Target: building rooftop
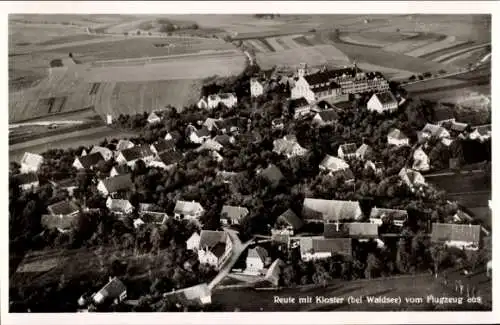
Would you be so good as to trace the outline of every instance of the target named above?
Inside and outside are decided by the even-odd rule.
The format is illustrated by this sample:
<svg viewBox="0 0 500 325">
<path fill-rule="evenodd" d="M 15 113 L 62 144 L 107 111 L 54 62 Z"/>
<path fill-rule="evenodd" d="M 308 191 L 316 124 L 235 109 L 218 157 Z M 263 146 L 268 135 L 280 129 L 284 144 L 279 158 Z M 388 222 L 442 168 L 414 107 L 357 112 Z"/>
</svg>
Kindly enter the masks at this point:
<svg viewBox="0 0 500 325">
<path fill-rule="evenodd" d="M 124 190 L 127 190 L 133 187 L 133 183 L 132 181 L 131 174 L 123 174 L 119 175 L 102 180 L 103 184 L 109 193 L 113 193 Z"/>
<path fill-rule="evenodd" d="M 346 255 L 350 256 L 352 253 L 352 240 L 349 238 L 334 238 L 312 237 L 301 237 L 300 240 L 300 250 L 302 254 L 311 252 L 316 253 L 326 253 L 330 252 L 338 254 Z"/>
<path fill-rule="evenodd" d="M 478 225 L 462 224 L 432 223 L 432 229 L 431 238 L 433 242 L 450 241 L 461 241 L 472 242 L 479 245 L 480 240 L 481 226 Z"/>
<path fill-rule="evenodd" d="M 306 220 L 317 220 L 330 221 L 332 222 L 342 220 L 349 220 L 358 219 L 361 212 L 361 209 L 358 201 L 329 200 L 321 199 L 305 198 L 303 204 L 303 218 Z"/>
<path fill-rule="evenodd" d="M 74 213 L 78 211 L 79 211 L 79 206 L 75 203 L 72 201 L 65 200 L 49 205 L 47 208 L 50 214 L 55 215 L 66 215 Z"/>
<path fill-rule="evenodd" d="M 128 149 L 121 151 L 121 153 L 126 160 L 128 162 L 147 157 L 153 156 L 154 154 L 151 150 L 149 146 L 145 145 L 139 145 Z"/>
</svg>

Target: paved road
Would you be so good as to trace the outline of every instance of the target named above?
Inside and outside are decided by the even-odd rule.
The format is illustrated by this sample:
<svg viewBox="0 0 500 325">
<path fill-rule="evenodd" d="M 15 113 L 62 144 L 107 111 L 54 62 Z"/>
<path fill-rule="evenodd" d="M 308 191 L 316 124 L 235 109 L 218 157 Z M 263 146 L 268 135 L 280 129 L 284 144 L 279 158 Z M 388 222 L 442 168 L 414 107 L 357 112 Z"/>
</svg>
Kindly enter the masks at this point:
<svg viewBox="0 0 500 325">
<path fill-rule="evenodd" d="M 232 268 L 238 260 L 240 256 L 248 247 L 253 242 L 253 238 L 245 243 L 242 243 L 238 236 L 236 231 L 226 228 L 224 230 L 229 236 L 233 246 L 232 251 L 230 258 L 226 261 L 220 270 L 217 276 L 210 282 L 208 286 L 209 290 L 212 290 L 214 288 L 228 275 Z"/>
</svg>

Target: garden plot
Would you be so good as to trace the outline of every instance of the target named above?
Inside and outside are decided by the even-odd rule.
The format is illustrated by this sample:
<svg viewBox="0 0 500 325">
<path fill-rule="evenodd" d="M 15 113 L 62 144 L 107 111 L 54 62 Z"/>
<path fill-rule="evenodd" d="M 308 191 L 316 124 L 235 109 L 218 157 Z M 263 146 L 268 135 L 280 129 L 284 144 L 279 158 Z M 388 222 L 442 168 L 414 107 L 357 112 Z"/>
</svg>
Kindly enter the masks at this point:
<svg viewBox="0 0 500 325">
<path fill-rule="evenodd" d="M 265 53 L 270 51 L 267 47 L 258 40 L 256 39 L 252 39 L 254 40 L 246 40 L 253 48 L 257 49 L 257 51 Z"/>
<path fill-rule="evenodd" d="M 417 36 L 408 38 L 404 40 L 384 47 L 383 49 L 388 52 L 405 53 L 410 52 L 414 50 L 425 46 L 432 43 L 437 42 L 445 38 L 445 36 L 438 35 L 434 34 L 426 34 L 422 33 Z"/>
<path fill-rule="evenodd" d="M 268 38 L 266 39 L 270 46 L 274 48 L 275 51 L 282 51 L 287 49 L 289 48 L 285 48 L 280 42 L 279 38 Z"/>
<path fill-rule="evenodd" d="M 420 57 L 425 55 L 446 49 L 452 47 L 467 43 L 469 41 L 463 40 L 459 40 L 454 36 L 447 36 L 446 38 L 440 41 L 436 42 L 430 43 L 424 46 L 405 53 L 407 55 L 415 57 Z"/>
</svg>

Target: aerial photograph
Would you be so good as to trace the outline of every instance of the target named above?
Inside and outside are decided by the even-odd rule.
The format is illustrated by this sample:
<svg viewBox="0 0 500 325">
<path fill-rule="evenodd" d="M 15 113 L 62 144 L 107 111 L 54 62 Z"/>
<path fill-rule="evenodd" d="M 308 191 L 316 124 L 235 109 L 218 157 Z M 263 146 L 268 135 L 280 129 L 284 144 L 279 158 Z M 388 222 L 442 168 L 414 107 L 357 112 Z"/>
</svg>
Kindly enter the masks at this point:
<svg viewBox="0 0 500 325">
<path fill-rule="evenodd" d="M 8 139 L 9 143 L 8 262 L 8 313 L 213 312 L 399 311 L 492 311 L 491 50 L 492 14 L 302 14 L 268 13 L 236 14 L 116 14 L 8 14 Z"/>
</svg>

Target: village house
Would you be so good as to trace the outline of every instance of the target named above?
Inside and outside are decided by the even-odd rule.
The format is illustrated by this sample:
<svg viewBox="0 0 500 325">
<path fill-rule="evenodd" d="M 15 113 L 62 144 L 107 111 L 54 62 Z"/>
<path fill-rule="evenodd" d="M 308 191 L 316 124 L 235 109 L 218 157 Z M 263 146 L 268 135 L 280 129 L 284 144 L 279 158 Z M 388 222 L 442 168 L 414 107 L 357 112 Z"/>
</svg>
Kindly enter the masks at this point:
<svg viewBox="0 0 500 325">
<path fill-rule="evenodd" d="M 306 262 L 316 260 L 324 259 L 329 258 L 333 256 L 333 254 L 338 254 L 346 256 L 352 256 L 352 240 L 349 238 L 327 238 L 317 236 L 313 237 L 300 237 L 300 247 L 301 259 Z"/>
<path fill-rule="evenodd" d="M 483 142 L 491 138 L 491 124 L 487 125 L 485 125 L 474 127 L 472 132 L 469 135 L 469 139 L 474 140 L 478 140 L 482 142 Z"/>
<path fill-rule="evenodd" d="M 121 174 L 121 175 L 110 177 L 106 179 L 100 180 L 97 186 L 98 191 L 100 192 L 102 196 L 106 197 L 110 195 L 112 196 L 118 193 L 118 192 L 127 191 L 133 188 L 134 186 L 131 178 L 131 174 Z"/>
<path fill-rule="evenodd" d="M 200 236 L 199 246 L 197 251 L 198 255 L 198 259 L 201 264 L 208 264 L 213 266 L 218 269 L 226 260 L 230 257 L 232 249 L 232 242 L 230 238 L 226 232 L 222 231 L 202 230 Z"/>
<path fill-rule="evenodd" d="M 213 130 L 215 130 L 217 127 L 217 123 L 223 120 L 222 118 L 214 119 L 216 118 L 211 118 L 209 117 L 203 122 L 202 126 L 206 127 L 210 132 Z"/>
<path fill-rule="evenodd" d="M 248 122 L 248 120 L 244 118 L 236 117 L 232 117 L 224 119 L 217 121 L 215 121 L 214 126 L 214 127 L 219 133 L 220 134 L 233 134 L 237 135 L 241 131 L 246 129 Z"/>
<path fill-rule="evenodd" d="M 278 186 L 280 182 L 284 179 L 284 177 L 281 171 L 278 167 L 273 164 L 270 164 L 267 168 L 263 169 L 257 169 L 256 174 L 266 180 L 270 185 L 274 187 Z"/>
<path fill-rule="evenodd" d="M 409 139 L 403 132 L 398 129 L 394 128 L 388 134 L 387 138 L 388 144 L 398 146 L 405 146 L 409 145 Z"/>
<path fill-rule="evenodd" d="M 111 212 L 118 215 L 127 215 L 133 212 L 134 208 L 130 202 L 129 200 L 119 199 L 114 199 L 110 197 L 108 197 L 106 201 L 106 206 L 109 210 Z"/>
<path fill-rule="evenodd" d="M 179 219 L 196 220 L 203 215 L 205 211 L 201 204 L 197 202 L 193 201 L 184 201 L 178 200 L 174 208 L 174 218 Z"/>
<path fill-rule="evenodd" d="M 132 148 L 126 149 L 120 152 L 116 160 L 120 164 L 126 164 L 134 170 L 135 165 L 138 160 L 142 160 L 146 165 L 150 162 L 155 158 L 155 154 L 151 150 L 149 146 L 145 145 L 137 145 Z"/>
<path fill-rule="evenodd" d="M 471 250 L 478 250 L 480 245 L 481 235 L 481 226 L 469 224 L 458 224 L 436 223 L 432 223 L 431 241 L 434 242 L 441 243 L 449 247 L 456 247 L 460 249 Z"/>
<path fill-rule="evenodd" d="M 352 222 L 347 224 L 350 238 L 363 239 L 368 239 L 377 238 L 378 236 L 378 225 L 373 223 L 359 222 Z"/>
<path fill-rule="evenodd" d="M 399 173 L 400 174 L 398 174 L 402 181 L 414 192 L 418 189 L 420 189 L 424 186 L 426 185 L 425 178 L 417 171 L 403 167 Z"/>
<path fill-rule="evenodd" d="M 361 219 L 363 216 L 359 202 L 357 201 L 329 200 L 321 199 L 305 198 L 303 202 L 303 207 L 302 216 L 305 222 L 320 222 L 324 223 L 346 221 L 352 221 Z"/>
<path fill-rule="evenodd" d="M 134 227 L 137 228 L 145 224 L 149 224 L 160 225 L 165 224 L 168 219 L 168 215 L 167 214 L 163 212 L 143 211 L 139 213 L 140 217 L 135 219 L 134 220 Z"/>
<path fill-rule="evenodd" d="M 248 253 L 246 260 L 246 266 L 245 273 L 250 274 L 256 274 L 254 275 L 264 274 L 265 269 L 269 264 L 269 254 L 264 248 L 260 246 L 256 246 L 255 248 L 249 248 Z"/>
<path fill-rule="evenodd" d="M 203 143 L 205 141 L 210 138 L 210 131 L 205 127 L 200 128 L 202 129 L 197 129 L 192 125 L 188 125 L 186 132 L 188 140 L 192 143 L 199 144 Z"/>
<path fill-rule="evenodd" d="M 392 92 L 388 91 L 384 91 L 384 92 L 373 94 L 367 103 L 367 109 L 370 111 L 379 113 L 388 112 L 392 112 L 396 111 L 398 107 L 398 103 Z"/>
<path fill-rule="evenodd" d="M 221 223 L 224 225 L 231 225 L 240 224 L 241 220 L 249 214 L 249 210 L 247 208 L 239 206 L 233 206 L 225 205 L 222 207 L 221 214 Z"/>
<path fill-rule="evenodd" d="M 278 258 L 270 265 L 267 271 L 265 276 L 265 280 L 269 282 L 274 286 L 278 286 L 279 284 L 279 280 L 281 275 L 282 269 L 286 264 L 280 259 Z"/>
<path fill-rule="evenodd" d="M 235 177 L 239 174 L 235 172 L 230 172 L 222 170 L 217 172 L 216 177 L 221 180 L 222 180 L 222 182 L 227 184 L 231 183 L 234 178 Z"/>
<path fill-rule="evenodd" d="M 174 151 L 176 150 L 175 143 L 173 140 L 166 140 L 162 139 L 158 141 L 157 141 L 150 145 L 150 148 L 153 153 L 157 155 L 167 151 Z"/>
<path fill-rule="evenodd" d="M 338 149 L 338 157 L 345 160 L 346 159 L 350 159 L 355 157 L 356 155 L 356 153 L 357 147 L 355 143 L 347 143 L 340 145 Z"/>
<path fill-rule="evenodd" d="M 161 118 L 154 112 L 151 112 L 148 116 L 147 120 L 148 124 L 153 124 L 161 122 Z"/>
<path fill-rule="evenodd" d="M 120 139 L 116 145 L 116 156 L 120 151 L 134 147 L 135 145 L 132 141 L 128 140 Z"/>
<path fill-rule="evenodd" d="M 277 153 L 277 154 L 286 156 L 288 159 L 299 156 L 303 156 L 307 154 L 308 150 L 304 148 L 293 138 L 283 137 L 285 138 L 278 139 L 273 141 L 273 152 Z"/>
<path fill-rule="evenodd" d="M 120 175 L 127 174 L 131 173 L 131 169 L 128 165 L 124 164 L 126 165 L 119 165 L 113 166 L 110 172 L 110 177 L 114 177 Z"/>
<path fill-rule="evenodd" d="M 104 160 L 104 158 L 100 152 L 96 152 L 94 153 L 85 155 L 85 156 L 76 157 L 72 165 L 75 168 L 79 170 L 84 169 L 93 169 L 93 167 L 97 165 L 99 162 Z"/>
<path fill-rule="evenodd" d="M 207 108 L 210 109 L 216 108 L 221 103 L 225 105 L 226 107 L 230 108 L 234 107 L 237 103 L 238 101 L 236 95 L 233 93 L 223 93 L 219 94 L 213 94 L 208 96 L 207 104 Z"/>
<path fill-rule="evenodd" d="M 250 78 L 250 91 L 251 97 L 257 97 L 261 96 L 270 89 L 273 82 L 274 68 L 269 70 L 262 70 L 256 75 Z"/>
<path fill-rule="evenodd" d="M 191 287 L 181 289 L 166 293 L 163 295 L 163 299 L 167 302 L 174 304 L 178 309 L 193 306 L 198 307 L 208 304 L 211 304 L 212 300 L 211 297 L 211 291 L 206 283 L 202 283 Z"/>
<path fill-rule="evenodd" d="M 454 222 L 459 223 L 465 222 L 469 222 L 469 223 L 473 221 L 473 219 L 470 215 L 466 213 L 462 210 L 458 209 L 456 213 L 452 216 Z"/>
<path fill-rule="evenodd" d="M 426 172 L 424 171 L 429 171 L 430 167 L 430 161 L 428 156 L 423 149 L 421 145 L 414 151 L 413 156 L 413 164 L 412 169 L 416 170 L 417 171 L 421 171 Z"/>
<path fill-rule="evenodd" d="M 469 129 L 469 125 L 466 123 L 459 122 L 455 121 L 451 122 L 443 122 L 441 126 L 448 130 L 450 133 L 451 137 L 459 137 L 463 139 L 465 139 L 465 134 Z"/>
<path fill-rule="evenodd" d="M 209 108 L 208 101 L 207 97 L 202 97 L 197 103 L 197 107 L 200 109 L 207 109 Z"/>
<path fill-rule="evenodd" d="M 395 226 L 402 227 L 408 218 L 408 214 L 406 210 L 390 209 L 373 207 L 370 214 L 369 218 L 371 223 L 378 225 L 382 225 L 384 222 L 388 222 L 394 224 Z"/>
<path fill-rule="evenodd" d="M 219 151 L 223 148 L 223 145 L 213 139 L 207 139 L 201 146 L 195 149 L 196 152 L 199 152 L 204 150 Z"/>
<path fill-rule="evenodd" d="M 127 293 L 126 286 L 117 277 L 109 278 L 109 282 L 105 286 L 92 296 L 92 300 L 96 305 L 100 305 L 105 303 L 109 303 L 116 304 L 123 302 L 127 297 Z"/>
<path fill-rule="evenodd" d="M 364 166 L 365 169 L 372 169 L 376 176 L 377 175 L 381 175 L 383 172 L 385 167 L 383 163 L 379 161 L 376 161 L 374 162 L 370 160 L 367 160 Z"/>
<path fill-rule="evenodd" d="M 427 123 L 421 131 L 417 132 L 417 134 L 419 142 L 424 142 L 431 138 L 435 138 L 439 139 L 448 138 L 450 137 L 450 133 L 443 127 L 438 125 Z"/>
<path fill-rule="evenodd" d="M 293 235 L 304 226 L 303 221 L 290 209 L 288 209 L 280 215 L 277 219 L 271 232 L 273 234 L 280 234 Z"/>
<path fill-rule="evenodd" d="M 321 126 L 333 124 L 338 120 L 338 114 L 336 110 L 334 109 L 326 109 L 328 110 L 324 110 L 317 112 L 313 118 L 313 122 L 318 125 Z"/>
<path fill-rule="evenodd" d="M 234 136 L 232 136 L 225 134 L 221 134 L 223 135 L 218 135 L 213 138 L 213 140 L 219 143 L 224 146 L 234 144 L 235 142 L 236 141 Z"/>
<path fill-rule="evenodd" d="M 178 163 L 182 160 L 183 156 L 180 152 L 174 151 L 166 151 L 159 154 L 157 159 L 154 160 L 149 163 L 148 162 L 148 167 L 153 167 L 160 168 L 166 170 L 170 170 L 176 167 Z"/>
<path fill-rule="evenodd" d="M 73 195 L 74 190 L 78 187 L 77 179 L 72 177 L 73 178 L 69 178 L 57 181 L 49 181 L 52 186 L 53 189 L 59 190 L 63 190 L 67 191 L 70 196 L 74 196 Z"/>
<path fill-rule="evenodd" d="M 37 154 L 26 152 L 25 152 L 21 160 L 20 166 L 21 164 L 20 172 L 24 174 L 25 174 L 33 172 L 37 173 L 40 168 L 44 160 L 43 156 Z"/>
<path fill-rule="evenodd" d="M 73 201 L 66 200 L 58 202 L 47 207 L 49 214 L 41 216 L 41 224 L 46 228 L 52 229 L 56 229 L 61 232 L 66 232 L 74 228 L 80 216 L 80 207 Z"/>
<path fill-rule="evenodd" d="M 319 166 L 320 171 L 324 171 L 331 175 L 342 174 L 347 182 L 354 180 L 354 176 L 350 168 L 349 164 L 342 159 L 333 156 L 327 155 L 321 162 Z"/>
<path fill-rule="evenodd" d="M 355 157 L 360 160 L 365 160 L 372 155 L 373 151 L 372 147 L 368 145 L 363 143 L 355 152 Z"/>
<path fill-rule="evenodd" d="M 108 161 L 113 158 L 113 151 L 105 147 L 99 146 L 94 146 L 89 153 L 89 154 L 93 154 L 98 152 L 101 153 L 102 156 L 105 161 Z"/>
<path fill-rule="evenodd" d="M 196 251 L 198 250 L 200 241 L 200 236 L 198 232 L 193 232 L 193 233 L 186 241 L 186 246 L 187 250 Z"/>
<path fill-rule="evenodd" d="M 311 106 L 308 102 L 304 97 L 300 97 L 302 98 L 290 99 L 288 102 L 288 110 L 289 114 L 293 116 L 294 119 L 296 119 L 307 116 L 311 113 Z"/>
<path fill-rule="evenodd" d="M 167 132 L 164 138 L 164 140 L 168 140 L 166 141 L 173 140 L 175 144 L 176 143 L 177 143 L 181 140 L 182 136 L 178 131 L 174 131 L 172 132 Z"/>
<path fill-rule="evenodd" d="M 32 172 L 27 172 L 29 173 L 25 173 L 14 175 L 14 179 L 21 189 L 21 190 L 25 191 L 32 190 L 36 190 L 39 186 L 39 181 L 38 176 L 36 173 Z"/>
</svg>

